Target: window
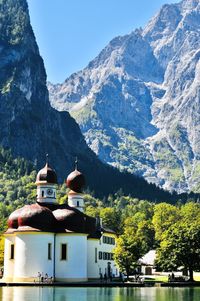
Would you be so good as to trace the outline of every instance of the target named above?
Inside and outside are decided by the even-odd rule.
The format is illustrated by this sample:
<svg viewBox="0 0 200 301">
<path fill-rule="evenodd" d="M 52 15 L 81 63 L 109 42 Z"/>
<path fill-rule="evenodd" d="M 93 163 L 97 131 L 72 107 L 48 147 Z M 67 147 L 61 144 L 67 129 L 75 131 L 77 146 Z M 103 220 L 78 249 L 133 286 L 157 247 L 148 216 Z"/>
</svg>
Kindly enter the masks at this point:
<svg viewBox="0 0 200 301">
<path fill-rule="evenodd" d="M 114 256 L 113 253 L 105 252 L 103 252 L 99 251 L 99 259 L 102 260 L 102 259 L 105 260 L 114 260 Z"/>
<path fill-rule="evenodd" d="M 42 197 L 44 197 L 44 191 L 42 191 Z"/>
<path fill-rule="evenodd" d="M 52 258 L 52 244 L 50 243 L 48 243 L 48 260 L 51 260 Z"/>
<path fill-rule="evenodd" d="M 95 248 L 95 263 L 97 263 L 97 248 Z"/>
<path fill-rule="evenodd" d="M 61 260 L 67 260 L 67 244 L 61 244 Z"/>
<path fill-rule="evenodd" d="M 77 207 L 79 207 L 79 201 L 77 201 Z"/>
<path fill-rule="evenodd" d="M 103 236 L 103 243 L 107 244 L 111 244 L 115 245 L 115 238 L 114 238 L 107 236 Z"/>
<path fill-rule="evenodd" d="M 11 244 L 10 247 L 10 259 L 14 259 L 14 244 Z"/>
<path fill-rule="evenodd" d="M 115 245 L 115 238 L 112 238 L 112 244 Z"/>
<path fill-rule="evenodd" d="M 111 253 L 105 252 L 103 252 L 103 259 L 106 260 L 111 260 Z"/>
</svg>

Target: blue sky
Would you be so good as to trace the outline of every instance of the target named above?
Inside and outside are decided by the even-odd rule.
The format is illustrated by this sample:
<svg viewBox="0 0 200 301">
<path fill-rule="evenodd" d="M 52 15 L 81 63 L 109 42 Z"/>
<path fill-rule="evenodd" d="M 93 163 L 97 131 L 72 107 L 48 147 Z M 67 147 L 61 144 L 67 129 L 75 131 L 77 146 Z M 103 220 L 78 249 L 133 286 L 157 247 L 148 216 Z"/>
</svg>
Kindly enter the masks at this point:
<svg viewBox="0 0 200 301">
<path fill-rule="evenodd" d="M 48 80 L 54 83 L 62 82 L 71 74 L 85 67 L 107 44 L 111 39 L 117 36 L 129 33 L 137 27 L 144 27 L 151 17 L 160 9 L 163 4 L 180 2 L 173 0 L 55 0 L 28 0 L 31 23 L 39 46 L 40 52 L 44 60 L 47 73 Z"/>
</svg>

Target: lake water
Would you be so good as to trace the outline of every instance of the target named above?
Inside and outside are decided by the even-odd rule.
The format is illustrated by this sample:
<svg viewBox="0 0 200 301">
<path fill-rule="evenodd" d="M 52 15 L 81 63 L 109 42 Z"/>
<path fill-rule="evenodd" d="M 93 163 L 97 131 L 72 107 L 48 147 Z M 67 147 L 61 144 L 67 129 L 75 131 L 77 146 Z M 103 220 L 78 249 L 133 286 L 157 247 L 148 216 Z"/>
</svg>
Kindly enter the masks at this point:
<svg viewBox="0 0 200 301">
<path fill-rule="evenodd" d="M 200 301 L 200 288 L 158 288 L 154 287 L 136 288 L 89 288 L 51 287 L 2 287 L 0 290 L 0 301 L 155 301 Z"/>
</svg>

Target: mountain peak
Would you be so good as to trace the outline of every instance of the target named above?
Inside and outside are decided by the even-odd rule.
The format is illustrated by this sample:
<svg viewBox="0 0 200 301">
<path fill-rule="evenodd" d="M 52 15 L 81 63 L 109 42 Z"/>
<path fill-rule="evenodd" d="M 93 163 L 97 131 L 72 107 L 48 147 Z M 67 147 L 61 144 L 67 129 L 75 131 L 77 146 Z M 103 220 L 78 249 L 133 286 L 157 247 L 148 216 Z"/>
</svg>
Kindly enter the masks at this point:
<svg viewBox="0 0 200 301">
<path fill-rule="evenodd" d="M 33 35 L 33 32 L 30 24 L 30 20 L 28 10 L 28 6 L 26 1 L 24 0 L 1 0 L 0 3 L 0 26 L 1 35 L 0 39 L 5 43 L 11 44 L 12 45 L 16 45 L 27 39 L 27 36 Z"/>
<path fill-rule="evenodd" d="M 156 15 L 150 21 L 143 31 L 136 31 L 124 36 L 113 39 L 92 62 L 88 67 L 74 75 L 73 79 L 67 80 L 59 86 L 51 88 L 51 102 L 53 106 L 63 110 L 76 107 L 76 110 L 70 111 L 79 124 L 88 144 L 99 156 L 103 161 L 143 176 L 150 181 L 160 185 L 165 188 L 181 191 L 193 190 L 200 191 L 199 173 L 200 167 L 199 114 L 200 110 L 199 99 L 199 91 L 200 15 L 200 7 L 199 0 L 184 0 L 178 3 L 164 5 Z"/>
<path fill-rule="evenodd" d="M 156 41 L 156 42 L 161 39 L 165 36 L 171 35 L 176 29 L 178 25 L 182 18 L 182 16 L 179 8 L 177 4 L 165 4 L 167 5 L 163 5 L 159 12 L 152 18 L 144 29 L 143 32 L 143 36 L 151 43 L 152 41 Z"/>
<path fill-rule="evenodd" d="M 199 4 L 199 0 L 183 0 L 180 4 L 182 11 L 185 12 L 191 11 L 198 7 L 200 3 Z"/>
<path fill-rule="evenodd" d="M 110 193 L 114 193 L 121 187 L 125 194 L 134 193 L 138 191 L 136 197 L 147 198 L 141 192 L 149 190 L 145 188 L 138 188 L 140 183 L 149 186 L 144 180 L 140 180 L 131 175 L 123 174 L 116 170 L 102 163 L 88 147 L 74 119 L 70 117 L 69 113 L 57 111 L 50 106 L 46 84 L 46 74 L 42 58 L 39 53 L 37 45 L 30 23 L 27 2 L 24 0 L 0 0 L 0 130 L 0 143 L 2 147 L 11 149 L 14 156 L 21 157 L 37 162 L 39 168 L 43 166 L 45 153 L 49 154 L 52 164 L 58 172 L 59 181 L 63 181 L 66 176 L 74 167 L 74 158 L 78 156 L 80 164 L 80 169 L 86 176 L 88 185 L 96 194 L 105 196 Z M 71 87 L 76 83 L 76 74 L 70 80 Z M 84 79 L 80 77 L 79 79 L 81 88 Z M 153 189 L 156 194 L 156 190 L 159 191 L 158 189 Z"/>
</svg>

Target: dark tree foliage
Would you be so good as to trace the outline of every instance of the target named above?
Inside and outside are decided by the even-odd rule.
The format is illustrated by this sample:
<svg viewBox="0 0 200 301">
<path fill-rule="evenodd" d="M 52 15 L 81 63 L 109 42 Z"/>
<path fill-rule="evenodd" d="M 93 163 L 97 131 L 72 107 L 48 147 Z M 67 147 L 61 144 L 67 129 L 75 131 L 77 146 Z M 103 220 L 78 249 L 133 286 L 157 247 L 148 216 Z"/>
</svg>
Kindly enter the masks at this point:
<svg viewBox="0 0 200 301">
<path fill-rule="evenodd" d="M 13 158 L 10 150 L 6 150 L 0 146 L 0 214 L 1 220 L 0 227 L 0 231 L 4 231 L 7 226 L 6 220 L 10 213 L 17 208 L 29 203 L 33 202 L 35 200 L 36 192 L 35 185 L 34 185 L 36 174 L 34 170 L 34 165 L 30 162 L 22 158 Z"/>
</svg>

